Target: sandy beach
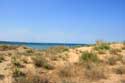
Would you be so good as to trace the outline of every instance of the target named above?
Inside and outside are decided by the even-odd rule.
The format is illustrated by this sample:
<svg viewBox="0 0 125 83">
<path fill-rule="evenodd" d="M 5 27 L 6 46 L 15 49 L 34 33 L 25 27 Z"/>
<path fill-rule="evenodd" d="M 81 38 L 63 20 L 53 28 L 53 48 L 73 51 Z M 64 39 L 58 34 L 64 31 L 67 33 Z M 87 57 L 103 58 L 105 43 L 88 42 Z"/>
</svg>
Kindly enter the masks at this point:
<svg viewBox="0 0 125 83">
<path fill-rule="evenodd" d="M 125 44 L 121 43 L 110 43 L 112 44 L 104 43 L 100 43 L 95 45 L 89 46 L 71 48 L 62 46 L 52 47 L 54 48 L 49 48 L 45 50 L 41 50 L 29 48 L 24 46 L 13 46 L 1 45 L 0 48 L 0 83 L 125 83 Z"/>
</svg>

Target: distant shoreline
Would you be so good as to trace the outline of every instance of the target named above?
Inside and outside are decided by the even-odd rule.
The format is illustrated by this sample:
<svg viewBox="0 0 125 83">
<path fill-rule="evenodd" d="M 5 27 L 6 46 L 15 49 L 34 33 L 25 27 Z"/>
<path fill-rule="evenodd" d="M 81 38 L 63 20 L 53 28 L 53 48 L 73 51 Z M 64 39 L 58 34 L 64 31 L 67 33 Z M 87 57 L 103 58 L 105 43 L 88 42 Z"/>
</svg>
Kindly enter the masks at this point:
<svg viewBox="0 0 125 83">
<path fill-rule="evenodd" d="M 33 48 L 38 49 L 46 49 L 51 47 L 60 46 L 66 46 L 70 47 L 81 46 L 88 46 L 88 44 L 83 44 L 69 43 L 40 43 L 26 42 L 19 42 L 5 41 L 0 41 L 0 45 L 18 45 L 16 46 L 20 45 L 19 46 L 21 45 Z"/>
<path fill-rule="evenodd" d="M 38 42 L 24 42 L 12 41 L 0 41 L 0 45 L 2 43 L 6 43 L 4 44 L 9 43 L 13 43 L 11 44 L 16 43 L 29 44 L 57 44 L 62 45 L 65 44 L 63 45 L 67 44 L 78 45 L 87 45 L 89 44 L 76 43 L 56 43 L 54 42 L 50 43 L 40 42 L 42 43 Z"/>
</svg>

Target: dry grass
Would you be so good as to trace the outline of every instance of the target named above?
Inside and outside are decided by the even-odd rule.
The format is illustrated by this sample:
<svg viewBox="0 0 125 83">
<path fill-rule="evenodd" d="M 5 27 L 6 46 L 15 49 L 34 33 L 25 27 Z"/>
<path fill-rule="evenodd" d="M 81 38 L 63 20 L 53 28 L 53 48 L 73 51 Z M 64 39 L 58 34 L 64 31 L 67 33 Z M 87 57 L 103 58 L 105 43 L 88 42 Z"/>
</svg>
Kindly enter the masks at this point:
<svg viewBox="0 0 125 83">
<path fill-rule="evenodd" d="M 123 65 L 124 66 L 120 66 L 115 69 L 116 74 L 125 74 L 125 66 Z"/>
<path fill-rule="evenodd" d="M 120 49 L 110 49 L 110 54 L 117 55 L 123 50 Z"/>
<path fill-rule="evenodd" d="M 108 58 L 108 64 L 113 65 L 115 65 L 118 60 L 117 56 L 110 56 L 112 57 Z"/>
<path fill-rule="evenodd" d="M 122 57 L 124 56 L 120 55 L 111 55 L 108 59 L 108 64 L 113 65 L 115 65 L 117 61 L 123 62 L 122 61 Z"/>
<path fill-rule="evenodd" d="M 91 80 L 95 80 L 106 79 L 106 77 L 104 67 L 100 66 L 101 65 L 92 64 L 88 64 L 88 68 L 87 66 L 85 71 L 86 72 L 84 72 L 87 79 Z"/>
<path fill-rule="evenodd" d="M 73 68 L 75 68 L 73 65 L 69 64 L 67 65 L 65 65 L 59 72 L 59 76 L 62 77 L 71 77 L 75 75 L 75 71 L 77 71 Z"/>
</svg>

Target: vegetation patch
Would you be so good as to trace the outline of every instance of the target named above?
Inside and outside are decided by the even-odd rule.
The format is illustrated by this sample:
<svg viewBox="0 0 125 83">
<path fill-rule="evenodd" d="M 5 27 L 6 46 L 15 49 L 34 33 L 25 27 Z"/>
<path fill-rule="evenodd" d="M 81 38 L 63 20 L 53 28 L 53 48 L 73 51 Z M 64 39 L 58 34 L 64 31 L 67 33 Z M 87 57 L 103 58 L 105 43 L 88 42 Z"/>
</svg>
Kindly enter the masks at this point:
<svg viewBox="0 0 125 83">
<path fill-rule="evenodd" d="M 117 61 L 121 61 L 122 63 L 122 56 L 120 55 L 112 55 L 112 56 L 108 58 L 108 64 L 113 65 L 115 65 Z"/>
<path fill-rule="evenodd" d="M 46 69 L 53 69 L 54 67 L 48 63 L 48 62 L 44 57 L 40 56 L 37 56 L 33 57 L 34 64 L 38 67 L 44 67 Z"/>
<path fill-rule="evenodd" d="M 20 67 L 21 68 L 25 66 L 22 64 L 20 58 L 22 57 L 14 56 L 13 56 L 11 60 L 11 61 L 15 67 Z"/>
<path fill-rule="evenodd" d="M 17 77 L 24 76 L 26 75 L 19 69 L 21 68 L 15 67 L 13 70 L 13 77 Z"/>
<path fill-rule="evenodd" d="M 80 72 L 80 70 L 78 69 L 78 66 L 73 64 L 66 64 L 64 67 L 60 69 L 60 71 L 59 71 L 59 75 L 61 78 L 69 78 L 69 77 L 74 77 L 78 75 L 78 72 Z M 79 71 L 78 70 L 79 70 Z"/>
<path fill-rule="evenodd" d="M 90 52 L 84 51 L 86 52 L 83 52 L 80 58 L 80 61 L 84 63 L 85 62 L 92 62 L 96 63 L 100 61 L 96 54 L 94 52 Z"/>
<path fill-rule="evenodd" d="M 119 52 L 121 52 L 121 49 L 110 49 L 110 53 L 114 55 L 118 55 Z"/>
<path fill-rule="evenodd" d="M 93 64 L 89 64 L 89 67 L 84 71 L 86 72 L 84 72 L 87 79 L 92 80 L 96 80 L 105 79 L 106 77 L 105 73 L 104 68 L 99 65 Z"/>
<path fill-rule="evenodd" d="M 110 49 L 110 45 L 107 43 L 102 43 L 98 44 L 93 48 L 98 51 L 101 50 L 109 50 Z"/>
</svg>

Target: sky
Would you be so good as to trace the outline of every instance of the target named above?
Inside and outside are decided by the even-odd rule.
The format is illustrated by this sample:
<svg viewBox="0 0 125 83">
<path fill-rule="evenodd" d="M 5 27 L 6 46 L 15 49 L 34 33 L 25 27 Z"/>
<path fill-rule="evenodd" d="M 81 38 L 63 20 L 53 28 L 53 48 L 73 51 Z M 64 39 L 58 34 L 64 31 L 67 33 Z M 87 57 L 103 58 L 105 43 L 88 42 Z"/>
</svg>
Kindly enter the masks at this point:
<svg viewBox="0 0 125 83">
<path fill-rule="evenodd" d="M 31 42 L 44 42 L 65 43 L 92 43 L 96 41 L 96 40 L 115 41 L 124 41 L 125 39 L 125 0 L 0 0 L 0 41 L 10 41 Z"/>
</svg>

